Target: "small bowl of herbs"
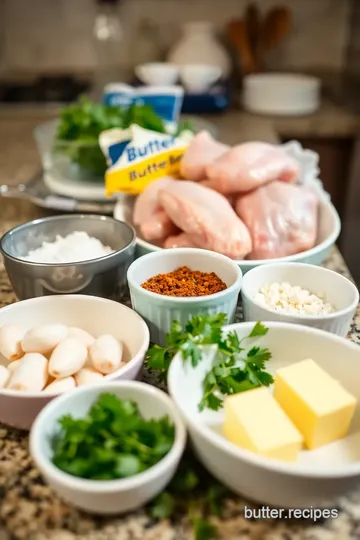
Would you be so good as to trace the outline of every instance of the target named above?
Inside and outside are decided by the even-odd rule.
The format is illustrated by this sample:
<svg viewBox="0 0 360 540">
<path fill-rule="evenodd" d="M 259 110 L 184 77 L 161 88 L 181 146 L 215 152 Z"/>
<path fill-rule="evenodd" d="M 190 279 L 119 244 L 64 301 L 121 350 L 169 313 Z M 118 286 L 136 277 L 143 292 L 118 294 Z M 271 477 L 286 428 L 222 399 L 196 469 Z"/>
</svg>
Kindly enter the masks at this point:
<svg viewBox="0 0 360 540">
<path fill-rule="evenodd" d="M 45 480 L 65 501 L 83 510 L 98 514 L 114 514 L 127 512 L 144 505 L 165 489 L 174 476 L 186 444 L 186 431 L 174 404 L 164 392 L 150 385 L 132 381 L 124 381 L 83 388 L 64 395 L 50 402 L 41 412 L 33 425 L 30 436 L 30 452 Z"/>
<path fill-rule="evenodd" d="M 58 119 L 42 124 L 36 128 L 34 134 L 46 174 L 54 178 L 64 178 L 68 180 L 92 182 L 103 182 L 107 165 L 105 157 L 99 145 L 99 136 L 103 131 L 114 128 L 127 129 L 134 123 L 146 129 L 161 133 L 167 133 L 167 128 L 162 118 L 156 113 L 151 105 L 135 103 L 129 107 L 105 105 L 101 103 L 94 102 L 85 96 L 81 96 L 78 101 L 63 108 Z M 185 130 L 193 131 L 192 126 L 189 120 L 179 122 L 175 136 Z"/>
</svg>

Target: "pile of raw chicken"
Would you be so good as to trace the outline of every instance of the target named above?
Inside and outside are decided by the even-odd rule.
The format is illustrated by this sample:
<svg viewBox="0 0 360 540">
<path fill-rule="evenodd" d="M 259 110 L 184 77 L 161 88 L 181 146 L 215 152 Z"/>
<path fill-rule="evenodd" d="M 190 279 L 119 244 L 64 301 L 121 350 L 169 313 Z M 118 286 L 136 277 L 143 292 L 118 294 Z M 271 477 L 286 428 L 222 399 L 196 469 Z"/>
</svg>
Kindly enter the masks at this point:
<svg viewBox="0 0 360 540">
<path fill-rule="evenodd" d="M 137 198 L 134 209 L 133 222 L 138 228 L 143 239 L 166 248 L 179 247 L 196 247 L 212 250 L 234 259 L 266 259 L 288 256 L 312 248 L 316 243 L 318 211 L 318 200 L 315 194 L 308 189 L 295 184 L 300 172 L 298 162 L 287 155 L 281 147 L 259 142 L 248 142 L 231 148 L 213 139 L 209 133 L 201 132 L 193 138 L 181 161 L 181 179 L 163 177 L 151 183 Z"/>
</svg>

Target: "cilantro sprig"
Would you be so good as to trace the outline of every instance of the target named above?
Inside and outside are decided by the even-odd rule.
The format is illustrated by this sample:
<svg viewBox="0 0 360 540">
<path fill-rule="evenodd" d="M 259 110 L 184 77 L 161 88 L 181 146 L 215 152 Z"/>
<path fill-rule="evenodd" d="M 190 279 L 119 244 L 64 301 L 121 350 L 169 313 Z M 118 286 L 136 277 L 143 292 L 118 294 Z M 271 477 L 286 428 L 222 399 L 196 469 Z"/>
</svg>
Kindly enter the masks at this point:
<svg viewBox="0 0 360 540">
<path fill-rule="evenodd" d="M 211 345 L 216 346 L 216 350 L 213 362 L 213 366 L 206 375 L 203 382 L 203 396 L 199 404 L 200 411 L 206 408 L 217 410 L 223 406 L 223 395 L 229 395 L 249 390 L 261 386 L 268 386 L 273 382 L 273 378 L 266 370 L 266 363 L 271 357 L 271 352 L 266 348 L 251 344 L 252 340 L 267 335 L 268 329 L 260 322 L 256 323 L 248 336 L 240 339 L 235 331 L 226 333 L 221 329 L 226 323 L 226 315 L 222 313 L 213 315 L 198 315 L 189 320 L 183 329 L 179 322 L 174 321 L 170 331 L 166 338 L 167 346 L 163 347 L 155 345 L 149 349 L 147 357 L 147 364 L 149 368 L 162 371 L 163 376 L 167 371 L 173 358 L 179 351 L 184 361 L 189 362 L 195 368 L 201 360 L 203 353 L 203 346 Z"/>
<path fill-rule="evenodd" d="M 223 502 L 225 498 L 230 496 L 228 490 L 216 480 L 208 474 L 190 451 L 187 451 L 183 457 L 179 467 L 173 479 L 166 490 L 159 495 L 155 500 L 150 503 L 148 510 L 151 516 L 156 519 L 172 519 L 186 515 L 189 519 L 192 526 L 195 540 L 211 540 L 217 538 L 218 534 L 216 528 L 209 518 L 220 515 Z"/>
<path fill-rule="evenodd" d="M 175 435 L 175 428 L 167 417 L 157 419 L 145 420 L 141 415 L 135 402 L 128 400 L 121 400 L 116 395 L 102 392 L 85 417 L 77 419 L 68 414 L 59 419 L 60 429 L 52 440 L 53 462 L 57 467 L 71 475 L 83 478 L 98 480 L 108 480 L 133 476 L 153 466 L 169 452 L 173 444 Z"/>
</svg>

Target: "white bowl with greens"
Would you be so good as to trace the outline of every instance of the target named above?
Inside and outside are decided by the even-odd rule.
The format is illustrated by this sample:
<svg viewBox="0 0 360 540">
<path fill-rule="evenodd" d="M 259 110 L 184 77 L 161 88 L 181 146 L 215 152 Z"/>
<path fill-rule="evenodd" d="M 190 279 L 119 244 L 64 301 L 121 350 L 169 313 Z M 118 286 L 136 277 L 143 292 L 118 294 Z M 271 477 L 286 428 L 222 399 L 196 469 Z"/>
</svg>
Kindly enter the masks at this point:
<svg viewBox="0 0 360 540">
<path fill-rule="evenodd" d="M 30 434 L 30 452 L 45 480 L 65 501 L 83 510 L 97 514 L 112 514 L 128 512 L 146 504 L 166 487 L 175 473 L 186 443 L 186 431 L 176 407 L 167 395 L 153 386 L 138 382 L 127 381 L 79 389 L 62 396 L 48 404 L 37 417 Z"/>
<path fill-rule="evenodd" d="M 220 329 L 222 321 L 213 319 L 197 325 L 197 336 L 173 332 L 166 355 L 160 348 L 154 348 L 150 354 L 150 367 L 169 365 L 168 384 L 169 392 L 187 425 L 196 453 L 206 468 L 220 481 L 232 490 L 250 500 L 280 508 L 334 508 L 338 498 L 357 488 L 360 478 L 360 348 L 351 341 L 315 328 L 280 322 L 240 323 L 223 327 L 220 335 L 216 329 Z M 287 462 L 264 456 L 230 442 L 223 433 L 225 415 L 222 402 L 226 395 L 249 390 L 258 386 L 268 386 L 271 393 L 272 379 L 278 369 L 285 368 L 305 359 L 311 359 L 358 401 L 349 431 L 344 437 L 313 450 L 301 449 L 297 461 Z M 261 409 L 257 412 L 250 425 L 258 425 Z M 210 348 L 197 347 L 201 344 L 213 344 Z M 315 395 L 322 397 L 322 387 Z M 306 386 L 311 388 L 310 380 Z"/>
</svg>

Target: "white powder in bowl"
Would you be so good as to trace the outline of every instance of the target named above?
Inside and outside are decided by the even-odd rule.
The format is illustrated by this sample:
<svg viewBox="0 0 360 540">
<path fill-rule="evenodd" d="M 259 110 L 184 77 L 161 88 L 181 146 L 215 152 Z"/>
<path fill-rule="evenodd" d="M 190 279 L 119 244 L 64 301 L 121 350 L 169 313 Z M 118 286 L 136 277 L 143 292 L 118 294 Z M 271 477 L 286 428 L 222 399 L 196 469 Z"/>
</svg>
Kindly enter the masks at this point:
<svg viewBox="0 0 360 540">
<path fill-rule="evenodd" d="M 27 256 L 22 258 L 28 261 L 43 263 L 70 263 L 94 259 L 102 257 L 114 252 L 114 250 L 108 246 L 104 246 L 98 238 L 90 237 L 86 232 L 80 231 L 76 231 L 64 237 L 57 235 L 53 242 L 43 242 L 42 246 L 34 250 L 28 252 Z"/>
</svg>

